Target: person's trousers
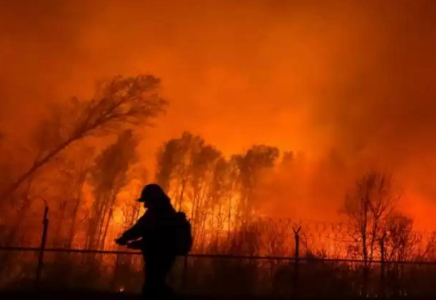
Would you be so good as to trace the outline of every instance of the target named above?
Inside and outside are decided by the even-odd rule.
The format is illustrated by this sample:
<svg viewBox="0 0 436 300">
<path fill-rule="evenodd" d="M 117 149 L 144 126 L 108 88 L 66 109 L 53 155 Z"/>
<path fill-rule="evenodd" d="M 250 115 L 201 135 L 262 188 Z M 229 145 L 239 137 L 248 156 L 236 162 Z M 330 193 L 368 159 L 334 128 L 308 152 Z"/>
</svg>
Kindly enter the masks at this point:
<svg viewBox="0 0 436 300">
<path fill-rule="evenodd" d="M 174 258 L 162 260 L 149 258 L 145 263 L 145 281 L 143 287 L 142 292 L 144 299 L 151 300 L 172 300 L 176 298 L 175 294 L 171 288 L 167 285 L 166 281 L 167 277 L 173 266 L 174 262 Z"/>
</svg>

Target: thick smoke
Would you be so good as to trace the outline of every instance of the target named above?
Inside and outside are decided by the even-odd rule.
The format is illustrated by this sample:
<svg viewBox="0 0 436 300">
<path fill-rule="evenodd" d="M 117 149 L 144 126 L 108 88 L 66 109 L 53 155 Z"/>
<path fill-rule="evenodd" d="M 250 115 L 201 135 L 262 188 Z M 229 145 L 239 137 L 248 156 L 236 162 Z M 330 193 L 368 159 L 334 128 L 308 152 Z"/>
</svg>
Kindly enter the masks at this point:
<svg viewBox="0 0 436 300">
<path fill-rule="evenodd" d="M 72 95 L 89 96 L 96 80 L 118 74 L 151 73 L 163 79 L 165 96 L 172 102 L 167 115 L 159 121 L 157 128 L 144 133 L 143 158 L 152 157 L 161 142 L 186 130 L 199 134 L 228 154 L 242 151 L 254 143 L 273 144 L 284 150 L 303 152 L 305 163 L 298 170 L 282 170 L 262 197 L 269 198 L 267 210 L 275 215 L 286 209 L 308 218 L 331 218 L 335 215 L 346 189 L 360 173 L 376 168 L 394 173 L 402 188 L 405 210 L 419 217 L 417 223 L 426 227 L 431 226 L 431 211 L 436 208 L 435 155 L 436 110 L 434 76 L 436 68 L 436 2 L 431 0 L 406 1 L 122 1 L 27 1 L 0 1 L 0 124 L 7 137 L 24 143 L 26 134 L 44 114 L 47 102 L 64 100 Z"/>
</svg>

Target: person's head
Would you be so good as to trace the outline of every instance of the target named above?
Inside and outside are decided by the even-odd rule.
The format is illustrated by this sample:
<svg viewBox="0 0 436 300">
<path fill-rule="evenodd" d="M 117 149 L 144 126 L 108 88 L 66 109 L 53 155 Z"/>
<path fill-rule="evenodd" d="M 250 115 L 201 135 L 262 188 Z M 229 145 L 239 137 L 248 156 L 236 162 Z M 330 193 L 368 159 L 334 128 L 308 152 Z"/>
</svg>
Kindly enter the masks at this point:
<svg viewBox="0 0 436 300">
<path fill-rule="evenodd" d="M 155 184 L 149 184 L 144 187 L 142 191 L 141 196 L 137 201 L 144 203 L 144 207 L 151 210 L 173 210 L 170 199 L 159 185 Z"/>
</svg>

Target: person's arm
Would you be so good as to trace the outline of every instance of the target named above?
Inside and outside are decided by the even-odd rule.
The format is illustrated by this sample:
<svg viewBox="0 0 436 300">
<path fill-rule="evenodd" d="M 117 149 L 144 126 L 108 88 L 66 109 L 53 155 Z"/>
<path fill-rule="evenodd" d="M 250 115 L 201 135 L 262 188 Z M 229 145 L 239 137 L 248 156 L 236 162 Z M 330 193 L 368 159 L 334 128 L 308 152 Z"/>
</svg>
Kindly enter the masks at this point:
<svg viewBox="0 0 436 300">
<path fill-rule="evenodd" d="M 127 243 L 127 248 L 136 250 L 140 250 L 144 248 L 144 243 L 143 239 L 138 239 L 140 240 L 137 240 Z"/>
<path fill-rule="evenodd" d="M 132 227 L 123 233 L 121 237 L 115 240 L 116 243 L 120 245 L 126 245 L 131 241 L 138 240 L 143 235 L 145 227 L 144 220 L 144 216 L 142 216 Z"/>
</svg>

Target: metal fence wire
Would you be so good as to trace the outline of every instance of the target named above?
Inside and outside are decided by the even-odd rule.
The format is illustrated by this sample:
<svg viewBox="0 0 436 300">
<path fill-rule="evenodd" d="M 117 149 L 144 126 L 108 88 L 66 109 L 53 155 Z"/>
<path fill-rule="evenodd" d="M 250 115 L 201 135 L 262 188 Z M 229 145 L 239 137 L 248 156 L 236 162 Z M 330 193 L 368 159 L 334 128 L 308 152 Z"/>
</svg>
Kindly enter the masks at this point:
<svg viewBox="0 0 436 300">
<path fill-rule="evenodd" d="M 436 295 L 434 284 L 436 277 L 436 261 L 388 261 L 383 259 L 367 261 L 358 259 L 326 258 L 305 255 L 301 255 L 301 226 L 293 231 L 294 252 L 292 256 L 271 256 L 216 254 L 192 254 L 178 258 L 169 278 L 170 283 L 178 292 L 191 295 L 216 295 L 225 296 L 238 295 L 286 297 L 297 296 L 429 296 Z M 64 290 L 139 293 L 143 281 L 143 258 L 139 252 L 78 249 L 47 248 L 47 240 L 48 220 L 46 211 L 44 215 L 40 247 L 0 247 L 0 290 Z"/>
<path fill-rule="evenodd" d="M 169 279 L 172 286 L 178 291 L 185 294 L 236 295 L 258 295 L 285 296 L 300 295 L 304 296 L 351 295 L 384 296 L 389 295 L 418 296 L 435 294 L 434 283 L 436 276 L 436 262 L 393 261 L 374 261 L 369 264 L 361 260 L 337 259 L 313 259 L 296 256 L 292 257 L 272 257 L 225 255 L 192 254 L 178 259 Z M 143 282 L 142 263 L 142 256 L 139 252 L 44 248 L 4 247 L 0 250 L 0 290 L 27 290 L 85 290 L 112 292 L 138 293 Z"/>
</svg>

